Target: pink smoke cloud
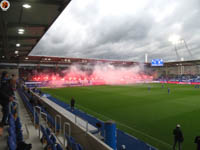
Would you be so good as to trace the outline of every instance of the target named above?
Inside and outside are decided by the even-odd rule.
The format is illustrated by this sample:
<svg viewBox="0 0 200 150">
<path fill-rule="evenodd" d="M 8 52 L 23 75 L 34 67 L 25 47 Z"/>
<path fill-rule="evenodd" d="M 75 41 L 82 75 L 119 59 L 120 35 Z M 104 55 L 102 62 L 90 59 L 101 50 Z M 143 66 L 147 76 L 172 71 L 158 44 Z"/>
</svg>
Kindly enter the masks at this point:
<svg viewBox="0 0 200 150">
<path fill-rule="evenodd" d="M 81 67 L 77 65 L 73 65 L 68 69 L 62 71 L 62 75 L 61 75 L 57 73 L 40 73 L 37 75 L 32 77 L 33 82 L 34 81 L 44 81 L 48 82 L 48 85 L 51 86 L 56 87 L 60 87 L 70 85 L 76 85 L 76 84 L 80 86 L 93 85 L 115 85 L 128 84 L 132 84 L 144 82 L 149 82 L 153 80 L 153 76 L 144 74 L 144 69 L 142 65 L 139 65 L 131 67 L 117 67 L 113 65 L 107 64 L 97 64 L 97 65 L 90 67 L 92 66 L 85 66 L 86 69 L 80 69 Z"/>
</svg>

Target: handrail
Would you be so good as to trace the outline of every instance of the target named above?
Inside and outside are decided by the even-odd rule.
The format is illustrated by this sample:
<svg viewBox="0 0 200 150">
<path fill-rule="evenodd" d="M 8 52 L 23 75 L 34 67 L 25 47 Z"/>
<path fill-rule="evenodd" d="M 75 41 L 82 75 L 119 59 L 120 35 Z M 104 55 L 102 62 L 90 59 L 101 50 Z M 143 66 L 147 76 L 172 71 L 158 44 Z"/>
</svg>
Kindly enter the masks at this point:
<svg viewBox="0 0 200 150">
<path fill-rule="evenodd" d="M 77 115 L 75 115 L 75 124 L 77 124 Z"/>
<path fill-rule="evenodd" d="M 86 121 L 86 135 L 88 132 L 88 127 L 89 129 L 88 121 L 84 120 Z"/>
<path fill-rule="evenodd" d="M 57 127 L 57 118 L 59 118 L 59 124 L 61 129 L 61 116 L 60 115 L 56 115 L 55 118 L 55 133 L 56 135 Z M 59 129 L 59 133 L 60 135 L 60 131 Z"/>
<path fill-rule="evenodd" d="M 42 115 L 45 116 L 46 119 L 45 120 L 46 124 L 44 125 L 47 126 L 48 121 L 47 117 L 47 113 L 41 112 L 41 117 Z"/>
<path fill-rule="evenodd" d="M 77 118 L 79 118 L 83 120 L 86 124 L 86 126 L 84 128 L 86 129 L 86 133 L 88 133 L 89 129 L 89 125 L 88 121 L 84 119 L 79 117 L 80 116 L 74 115 L 75 117 L 75 124 L 77 124 Z"/>
<path fill-rule="evenodd" d="M 64 136 L 63 139 L 64 139 L 63 144 L 65 148 L 66 144 L 65 146 L 66 142 L 66 136 L 65 138 L 66 132 L 66 126 L 68 126 L 68 129 L 69 133 L 68 133 L 70 138 L 71 134 L 71 127 L 70 123 L 66 122 L 65 121 L 63 128 L 64 126 L 63 133 L 64 133 L 63 136 Z"/>
<path fill-rule="evenodd" d="M 36 109 L 39 109 L 39 119 L 38 117 L 39 121 L 39 139 L 40 137 L 40 131 L 41 131 L 40 127 L 41 113 L 41 108 L 39 106 L 35 106 L 34 109 L 34 126 L 36 124 L 35 119 L 36 119 L 35 116 L 36 118 L 35 113 L 37 113 Z"/>
<path fill-rule="evenodd" d="M 29 139 L 30 135 L 30 134 L 26 123 L 25 122 L 25 126 L 28 136 Z"/>
</svg>

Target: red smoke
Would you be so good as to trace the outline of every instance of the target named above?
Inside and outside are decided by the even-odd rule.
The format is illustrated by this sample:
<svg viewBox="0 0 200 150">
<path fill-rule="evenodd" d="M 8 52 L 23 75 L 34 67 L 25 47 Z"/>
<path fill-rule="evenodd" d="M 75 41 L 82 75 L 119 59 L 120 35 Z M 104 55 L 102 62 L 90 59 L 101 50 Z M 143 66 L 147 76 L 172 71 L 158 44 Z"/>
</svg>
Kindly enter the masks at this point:
<svg viewBox="0 0 200 150">
<path fill-rule="evenodd" d="M 37 75 L 32 77 L 33 82 L 34 81 L 44 81 L 48 82 L 48 86 L 58 87 L 70 85 L 78 85 L 82 86 L 91 85 L 113 85 L 128 84 L 132 84 L 152 81 L 153 77 L 154 76 L 145 75 L 143 72 L 143 67 L 139 66 L 133 67 L 115 67 L 112 65 L 97 65 L 92 68 L 91 74 L 86 71 L 81 70 L 79 66 L 73 66 L 69 69 L 66 70 L 62 72 L 62 76 L 58 74 L 53 73 L 49 73 L 47 74 L 41 73 Z"/>
</svg>

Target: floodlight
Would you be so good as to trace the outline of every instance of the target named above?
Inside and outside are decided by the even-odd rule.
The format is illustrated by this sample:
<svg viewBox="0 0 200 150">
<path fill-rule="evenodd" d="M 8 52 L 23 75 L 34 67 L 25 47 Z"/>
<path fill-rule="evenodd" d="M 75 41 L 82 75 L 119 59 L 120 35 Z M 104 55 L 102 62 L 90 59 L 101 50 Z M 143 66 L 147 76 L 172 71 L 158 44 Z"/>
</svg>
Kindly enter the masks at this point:
<svg viewBox="0 0 200 150">
<path fill-rule="evenodd" d="M 27 9 L 31 8 L 31 5 L 27 4 L 23 4 L 22 6 Z"/>
<path fill-rule="evenodd" d="M 26 31 L 22 28 L 18 29 L 18 32 L 22 32 Z"/>
<path fill-rule="evenodd" d="M 17 42 L 16 47 L 20 47 L 21 46 L 19 42 L 18 44 Z"/>
<path fill-rule="evenodd" d="M 22 35 L 23 34 L 25 33 L 23 32 L 18 32 L 18 34 Z"/>
<path fill-rule="evenodd" d="M 171 35 L 168 40 L 169 41 L 173 43 L 174 44 L 176 44 L 181 41 L 181 39 L 179 35 L 173 34 L 175 35 Z"/>
</svg>

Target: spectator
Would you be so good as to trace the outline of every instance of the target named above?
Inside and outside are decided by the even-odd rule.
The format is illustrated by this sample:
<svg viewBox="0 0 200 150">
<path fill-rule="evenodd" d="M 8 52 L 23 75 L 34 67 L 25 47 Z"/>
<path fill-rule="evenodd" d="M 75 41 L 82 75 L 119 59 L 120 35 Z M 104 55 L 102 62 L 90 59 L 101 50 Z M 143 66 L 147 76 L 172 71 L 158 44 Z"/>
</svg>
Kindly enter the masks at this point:
<svg viewBox="0 0 200 150">
<path fill-rule="evenodd" d="M 43 94 L 41 90 L 39 90 L 39 96 L 42 96 Z"/>
<path fill-rule="evenodd" d="M 3 89 L 4 85 L 5 87 L 8 81 L 8 74 L 5 70 L 3 73 L 2 71 L 1 82 L 0 80 L 0 85 Z"/>
<path fill-rule="evenodd" d="M 3 109 L 2 108 L 3 116 L 1 123 L 2 125 L 6 125 L 7 123 L 8 116 L 9 112 L 9 102 L 14 100 L 14 96 L 13 85 L 14 81 L 12 80 L 7 80 L 5 75 L 4 79 L 3 77 L 1 81 L 0 96 L 0 104 L 2 105 Z"/>
<path fill-rule="evenodd" d="M 33 105 L 31 106 L 37 106 L 37 102 L 36 98 L 32 95 L 29 102 Z"/>
<path fill-rule="evenodd" d="M 98 128 L 98 132 L 99 134 L 101 130 L 100 130 L 102 126 L 101 122 L 97 122 L 96 124 L 97 130 Z"/>
<path fill-rule="evenodd" d="M 197 150 L 200 150 L 200 136 L 196 136 L 195 139 L 194 143 L 198 144 L 197 145 Z"/>
<path fill-rule="evenodd" d="M 31 91 L 29 87 L 27 90 L 28 95 L 29 94 L 31 94 Z"/>
<path fill-rule="evenodd" d="M 181 144 L 183 141 L 184 140 L 182 132 L 180 128 L 180 126 L 178 123 L 176 127 L 173 131 L 174 139 L 174 141 L 173 150 L 175 150 L 177 142 L 178 144 L 178 149 L 181 150 Z"/>
<path fill-rule="evenodd" d="M 72 96 L 71 103 L 71 107 L 72 111 L 74 111 L 75 101 L 75 100 Z"/>
</svg>

